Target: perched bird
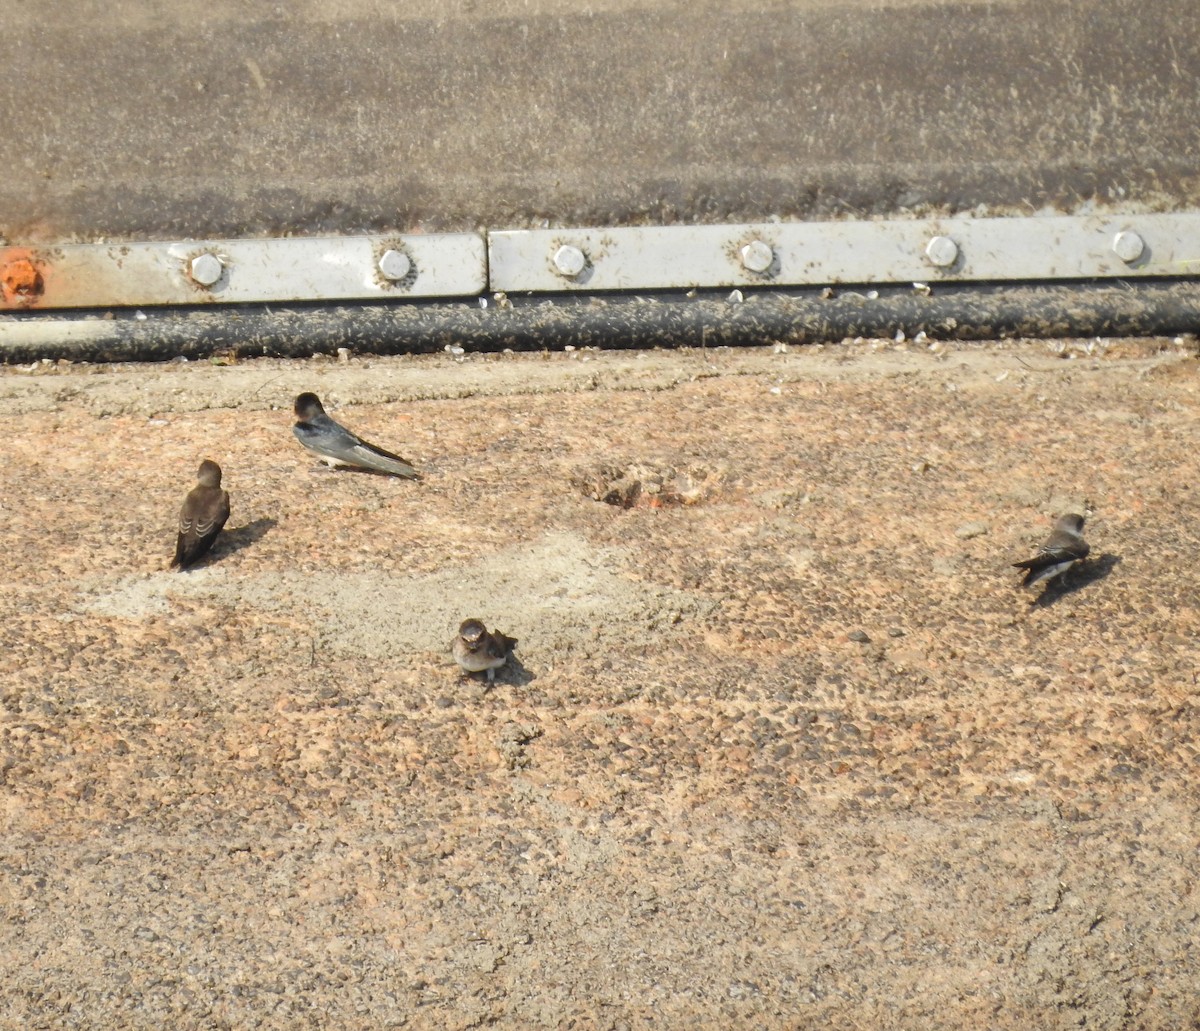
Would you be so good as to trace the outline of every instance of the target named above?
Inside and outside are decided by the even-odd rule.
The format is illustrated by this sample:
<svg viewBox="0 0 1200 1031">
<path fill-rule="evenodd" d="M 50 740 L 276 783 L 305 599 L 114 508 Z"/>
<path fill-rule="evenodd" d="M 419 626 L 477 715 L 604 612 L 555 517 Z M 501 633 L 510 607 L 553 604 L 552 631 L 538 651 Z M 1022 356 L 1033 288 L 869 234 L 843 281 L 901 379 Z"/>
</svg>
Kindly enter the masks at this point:
<svg viewBox="0 0 1200 1031">
<path fill-rule="evenodd" d="M 199 465 L 197 486 L 189 492 L 180 511 L 176 549 L 171 566 L 186 570 L 209 551 L 228 518 L 230 513 L 229 494 L 221 488 L 222 470 L 216 462 L 206 459 Z"/>
<path fill-rule="evenodd" d="M 294 408 L 298 421 L 293 428 L 295 436 L 302 445 L 316 454 L 331 467 L 350 466 L 411 479 L 419 479 L 419 474 L 406 459 L 370 444 L 342 426 L 327 415 L 317 395 L 306 391 L 297 397 Z"/>
<path fill-rule="evenodd" d="M 1027 570 L 1021 586 L 1030 587 L 1042 582 L 1047 582 L 1065 572 L 1076 563 L 1086 558 L 1090 549 L 1082 535 L 1085 518 L 1073 512 L 1060 517 L 1051 533 L 1032 558 L 1013 563 L 1014 567 Z"/>
<path fill-rule="evenodd" d="M 476 619 L 467 619 L 461 625 L 451 647 L 454 658 L 466 673 L 486 671 L 489 685 L 494 683 L 495 670 L 506 663 L 518 641 L 497 631 L 488 632 L 484 623 Z"/>
</svg>

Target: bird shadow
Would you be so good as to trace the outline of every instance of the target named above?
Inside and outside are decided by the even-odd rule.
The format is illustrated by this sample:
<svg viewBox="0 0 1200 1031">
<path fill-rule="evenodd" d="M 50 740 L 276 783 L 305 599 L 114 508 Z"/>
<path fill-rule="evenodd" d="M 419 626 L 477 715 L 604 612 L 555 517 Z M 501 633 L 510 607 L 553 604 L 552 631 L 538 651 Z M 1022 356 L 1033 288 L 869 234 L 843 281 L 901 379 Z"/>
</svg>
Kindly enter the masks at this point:
<svg viewBox="0 0 1200 1031">
<path fill-rule="evenodd" d="M 216 543 L 213 549 L 213 558 L 218 559 L 231 555 L 258 542 L 279 523 L 277 519 L 268 517 L 258 519 L 232 530 L 225 530 Z"/>
<path fill-rule="evenodd" d="M 514 686 L 524 687 L 536 680 L 536 675 L 527 669 L 515 653 L 510 653 L 507 663 L 502 672 L 503 679 Z"/>
<path fill-rule="evenodd" d="M 323 465 L 312 467 L 311 472 L 316 475 L 331 475 L 354 474 L 371 477 L 377 477 L 391 479 L 406 480 L 410 482 L 419 482 L 424 478 L 420 472 L 415 476 L 403 476 L 382 470 L 358 466 L 344 466 L 330 467 Z"/>
<path fill-rule="evenodd" d="M 1106 553 L 1094 559 L 1079 563 L 1067 572 L 1048 583 L 1041 594 L 1030 603 L 1031 607 L 1045 607 L 1094 583 L 1104 580 L 1121 561 L 1120 556 Z"/>
<path fill-rule="evenodd" d="M 500 687 L 522 688 L 538 679 L 538 675 L 529 672 L 519 658 L 510 653 L 508 662 L 496 671 L 496 681 L 488 684 L 486 672 L 469 673 L 463 670 L 458 677 L 458 683 L 468 686 L 474 696 L 480 699 Z"/>
<path fill-rule="evenodd" d="M 481 687 L 481 693 L 487 693 L 502 684 L 519 687 L 524 687 L 536 680 L 536 675 L 527 669 L 515 653 L 510 653 L 504 666 L 496 670 L 495 681 L 489 685 L 486 676 L 486 671 L 470 673 L 464 671 L 461 675 L 464 682 L 471 682 Z"/>
</svg>

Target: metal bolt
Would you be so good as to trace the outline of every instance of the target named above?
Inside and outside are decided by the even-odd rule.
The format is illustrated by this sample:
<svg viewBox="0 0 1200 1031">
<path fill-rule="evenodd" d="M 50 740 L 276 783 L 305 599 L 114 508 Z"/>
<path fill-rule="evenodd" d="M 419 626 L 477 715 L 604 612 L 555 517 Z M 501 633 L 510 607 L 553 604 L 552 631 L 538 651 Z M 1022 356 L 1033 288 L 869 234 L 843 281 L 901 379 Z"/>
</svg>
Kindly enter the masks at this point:
<svg viewBox="0 0 1200 1031">
<path fill-rule="evenodd" d="M 224 272 L 224 265 L 218 257 L 211 253 L 203 253 L 192 259 L 189 268 L 190 277 L 201 286 L 210 287 L 220 279 Z"/>
<path fill-rule="evenodd" d="M 769 269 L 775 258 L 773 250 L 770 246 L 761 240 L 755 239 L 742 246 L 739 251 L 742 264 L 747 270 L 757 273 L 764 273 Z"/>
<path fill-rule="evenodd" d="M 1113 237 L 1112 248 L 1113 252 L 1126 264 L 1131 264 L 1137 261 L 1142 255 L 1145 249 L 1145 243 L 1138 233 L 1131 231 L 1120 231 Z"/>
<path fill-rule="evenodd" d="M 378 268 L 381 274 L 387 279 L 394 282 L 405 279 L 410 273 L 412 266 L 411 260 L 404 252 L 394 249 L 387 249 L 379 259 Z"/>
<path fill-rule="evenodd" d="M 945 268 L 953 265 L 959 256 L 959 248 L 953 239 L 945 236 L 935 236 L 929 240 L 924 253 L 934 266 Z"/>
<path fill-rule="evenodd" d="M 577 247 L 570 245 L 563 245 L 555 253 L 553 259 L 554 266 L 559 274 L 567 278 L 574 278 L 580 275 L 586 266 L 587 260 L 583 251 Z"/>
</svg>

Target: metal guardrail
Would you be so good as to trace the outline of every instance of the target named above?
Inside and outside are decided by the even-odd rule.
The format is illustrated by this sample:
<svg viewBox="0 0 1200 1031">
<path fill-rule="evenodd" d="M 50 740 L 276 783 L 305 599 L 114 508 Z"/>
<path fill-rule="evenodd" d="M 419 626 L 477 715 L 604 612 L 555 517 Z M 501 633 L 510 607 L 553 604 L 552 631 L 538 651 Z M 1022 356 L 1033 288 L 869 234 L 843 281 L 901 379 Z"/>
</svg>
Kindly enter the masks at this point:
<svg viewBox="0 0 1200 1031">
<path fill-rule="evenodd" d="M 469 233 L 122 243 L 0 248 L 0 309 L 13 311 L 270 302 L 386 301 L 477 296 L 486 292 L 545 293 L 906 283 L 1098 280 L 1138 277 L 1190 278 L 1200 275 L 1200 212 L 1143 215 L 874 221 L 595 228 Z"/>
<path fill-rule="evenodd" d="M 413 297 L 454 297 L 478 294 L 487 288 L 485 245 L 479 234 L 458 234 L 153 242 L 0 249 L 0 309 L 56 309 L 320 300 L 382 300 Z"/>
<path fill-rule="evenodd" d="M 598 291 L 741 286 L 798 286 L 936 281 L 1030 281 L 1142 276 L 1183 276 L 1200 274 L 1200 214 L 1160 214 L 1135 217 L 1054 217 L 870 221 L 501 232 L 489 233 L 489 280 L 492 290 L 550 292 L 558 290 Z"/>
</svg>

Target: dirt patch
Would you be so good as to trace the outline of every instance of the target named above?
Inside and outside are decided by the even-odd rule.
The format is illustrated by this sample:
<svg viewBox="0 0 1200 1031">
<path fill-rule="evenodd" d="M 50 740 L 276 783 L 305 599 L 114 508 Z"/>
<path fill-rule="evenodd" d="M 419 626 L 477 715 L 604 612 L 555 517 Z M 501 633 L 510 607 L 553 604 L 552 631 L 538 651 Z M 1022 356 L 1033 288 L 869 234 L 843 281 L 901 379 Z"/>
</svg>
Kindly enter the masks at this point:
<svg viewBox="0 0 1200 1031">
<path fill-rule="evenodd" d="M 198 598 L 223 607 L 248 606 L 268 612 L 290 613 L 314 628 L 314 646 L 339 657 L 380 659 L 411 652 L 444 653 L 461 619 L 478 615 L 490 624 L 499 621 L 528 648 L 548 655 L 585 647 L 606 648 L 646 644 L 655 630 L 711 609 L 711 601 L 623 574 L 620 548 L 598 548 L 565 533 L 555 533 L 430 575 L 381 577 L 369 570 L 347 574 L 314 572 L 273 574 L 254 579 L 230 578 L 218 563 L 189 574 L 162 573 L 95 582 L 87 588 L 83 611 L 130 620 L 170 612 L 172 598 Z M 512 598 L 522 600 L 514 612 Z"/>
<path fill-rule="evenodd" d="M 640 505 L 655 508 L 697 504 L 715 491 L 722 477 L 722 472 L 694 463 L 678 468 L 665 462 L 617 464 L 607 462 L 577 470 L 571 478 L 572 485 L 593 500 L 625 509 Z"/>
<path fill-rule="evenodd" d="M 1197 362 L 1191 340 L 916 347 L 874 341 L 817 349 L 174 364 L 150 368 L 42 366 L 0 370 L 4 442 L 0 616 L 0 1002 L 11 1026 L 404 1027 L 1181 1027 L 1195 1023 L 1200 657 Z M 421 483 L 321 470 L 290 436 L 292 399 L 315 389 L 338 419 L 420 465 Z M 221 463 L 234 513 L 209 562 L 189 573 L 167 573 L 178 506 L 204 456 Z M 1059 513 L 1088 504 L 1092 570 L 1035 606 L 1010 562 L 1029 555 Z M 640 481 L 700 468 L 718 474 L 698 505 L 598 504 L 574 479 L 582 468 Z M 469 614 L 520 638 L 519 663 L 490 689 L 462 678 L 446 651 L 456 625 Z"/>
</svg>

